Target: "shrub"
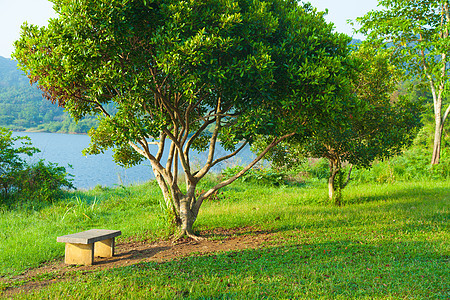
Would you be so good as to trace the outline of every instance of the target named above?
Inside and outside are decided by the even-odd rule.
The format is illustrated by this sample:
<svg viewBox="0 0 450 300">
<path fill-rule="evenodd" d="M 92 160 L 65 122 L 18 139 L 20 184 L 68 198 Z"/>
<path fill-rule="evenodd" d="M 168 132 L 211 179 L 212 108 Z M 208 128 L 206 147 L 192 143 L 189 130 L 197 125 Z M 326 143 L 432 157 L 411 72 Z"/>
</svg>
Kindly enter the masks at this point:
<svg viewBox="0 0 450 300">
<path fill-rule="evenodd" d="M 32 147 L 29 137 L 13 137 L 11 131 L 0 127 L 0 203 L 11 204 L 15 202 L 49 202 L 56 198 L 61 192 L 63 188 L 73 188 L 72 181 L 65 168 L 53 163 L 46 163 L 42 160 L 35 164 L 31 165 L 27 164 L 21 156 L 26 155 L 31 156 L 35 153 L 40 151 L 36 148 Z"/>
<path fill-rule="evenodd" d="M 249 170 L 243 175 L 237 179 L 243 182 L 250 182 L 265 185 L 275 185 L 277 186 L 285 184 L 284 178 L 285 174 L 282 172 L 277 171 L 271 168 L 265 168 L 261 167 L 259 168 L 254 168 Z M 221 174 L 225 179 L 233 176 L 242 170 L 244 168 L 241 166 L 237 166 L 233 167 L 229 167 L 223 170 L 222 170 Z"/>
<path fill-rule="evenodd" d="M 21 155 L 26 155 L 30 156 L 39 151 L 38 149 L 31 146 L 31 140 L 27 137 L 13 137 L 11 131 L 5 128 L 0 127 L 0 176 L 1 198 L 6 198 L 11 191 L 13 190 L 18 176 L 18 172 L 24 168 L 25 162 Z"/>
<path fill-rule="evenodd" d="M 19 172 L 16 182 L 17 189 L 16 193 L 16 197 L 24 200 L 28 199 L 41 202 L 50 202 L 54 199 L 59 196 L 63 188 L 67 188 L 69 189 L 74 188 L 70 177 L 73 175 L 68 174 L 65 168 L 56 164 L 50 162 L 46 164 L 42 159 L 38 163 L 28 166 Z"/>
<path fill-rule="evenodd" d="M 440 163 L 434 166 L 430 165 L 431 150 L 415 147 L 406 151 L 401 155 L 393 158 L 388 161 L 381 161 L 374 163 L 370 169 L 359 169 L 354 171 L 352 177 L 358 182 L 365 183 L 369 182 L 388 183 L 396 181 L 422 180 L 433 179 L 444 179 L 450 177 L 450 157 L 448 149 L 442 149 Z"/>
</svg>

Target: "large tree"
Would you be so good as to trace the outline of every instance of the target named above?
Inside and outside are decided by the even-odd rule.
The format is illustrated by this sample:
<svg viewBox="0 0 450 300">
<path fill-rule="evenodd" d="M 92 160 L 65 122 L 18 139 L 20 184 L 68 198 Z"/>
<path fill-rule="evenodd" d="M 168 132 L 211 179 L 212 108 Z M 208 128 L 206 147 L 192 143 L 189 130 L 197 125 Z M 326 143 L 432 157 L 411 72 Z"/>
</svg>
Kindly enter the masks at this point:
<svg viewBox="0 0 450 300">
<path fill-rule="evenodd" d="M 220 188 L 232 182 L 259 161 L 268 150 L 284 139 L 295 134 L 302 136 L 307 135 L 309 126 L 320 119 L 320 112 L 331 105 L 333 97 L 339 95 L 343 70 L 347 69 L 348 37 L 333 32 L 333 28 L 309 5 L 300 5 L 294 0 L 247 1 L 197 0 L 188 1 L 168 0 L 141 1 L 119 0 L 83 0 L 73 1 L 53 0 L 58 17 L 49 21 L 48 28 L 24 24 L 14 55 L 33 83 L 37 83 L 48 99 L 65 107 L 76 120 L 91 113 L 99 116 L 100 125 L 90 131 L 91 144 L 86 153 L 95 154 L 114 147 L 116 161 L 128 167 L 145 159 L 149 160 L 166 202 L 182 235 L 194 236 L 192 228 L 204 199 Z M 274 137 L 261 154 L 238 174 L 196 197 L 195 189 L 199 181 L 217 164 L 237 154 L 259 134 L 272 133 Z M 207 150 L 208 158 L 197 169 L 190 161 L 191 150 Z M 231 153 L 221 157 L 216 157 L 216 146 L 218 142 Z M 181 189 L 179 179 L 180 171 L 184 174 L 186 187 Z M 167 159 L 162 158 L 166 151 Z"/>
<path fill-rule="evenodd" d="M 408 76 L 413 79 L 421 78 L 428 85 L 433 97 L 435 122 L 433 154 L 431 164 L 438 164 L 441 150 L 441 141 L 445 122 L 450 112 L 450 104 L 447 106 L 443 105 L 443 99 L 448 90 L 448 81 L 449 77 L 448 58 L 450 47 L 449 29 L 450 25 L 449 0 L 379 0 L 379 5 L 384 7 L 384 10 L 372 11 L 357 20 L 362 25 L 361 32 L 367 34 L 369 39 L 375 43 L 389 47 L 398 65 L 406 69 Z"/>
</svg>

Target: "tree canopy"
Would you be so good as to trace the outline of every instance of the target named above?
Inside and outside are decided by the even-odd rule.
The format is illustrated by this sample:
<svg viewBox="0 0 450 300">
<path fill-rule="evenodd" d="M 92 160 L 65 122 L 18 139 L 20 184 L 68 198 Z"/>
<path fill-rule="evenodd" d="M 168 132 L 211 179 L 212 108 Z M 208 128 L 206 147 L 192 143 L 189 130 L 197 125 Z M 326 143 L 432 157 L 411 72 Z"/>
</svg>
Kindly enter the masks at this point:
<svg viewBox="0 0 450 300">
<path fill-rule="evenodd" d="M 441 150 L 441 140 L 445 122 L 450 112 L 450 104 L 447 106 L 443 104 L 443 100 L 448 90 L 448 80 L 450 74 L 448 68 L 448 57 L 450 49 L 450 42 L 449 29 L 450 23 L 449 0 L 379 0 L 379 4 L 385 9 L 370 12 L 357 20 L 363 27 L 359 30 L 367 35 L 374 45 L 388 47 L 392 54 L 393 61 L 406 71 L 407 76 L 413 79 L 420 79 L 428 85 L 433 97 L 435 121 L 435 132 L 432 164 L 438 164 Z"/>
<path fill-rule="evenodd" d="M 311 127 L 313 135 L 305 140 L 299 139 L 295 136 L 284 141 L 272 150 L 269 157 L 277 166 L 283 166 L 296 161 L 301 162 L 303 156 L 318 158 L 326 158 L 329 162 L 330 170 L 328 182 L 330 200 L 341 205 L 341 190 L 344 186 L 342 168 L 344 163 L 365 168 L 369 167 L 374 160 L 388 158 L 401 152 L 407 146 L 411 144 L 420 123 L 420 103 L 393 93 L 399 88 L 400 75 L 395 66 L 389 63 L 389 53 L 384 51 L 378 51 L 365 44 L 361 44 L 357 50 L 352 52 L 350 56 L 353 62 L 353 67 L 348 73 L 349 92 L 340 97 L 321 125 Z M 265 145 L 267 140 L 263 137 L 261 145 Z"/>
<path fill-rule="evenodd" d="M 49 21 L 48 28 L 24 24 L 21 37 L 16 43 L 15 57 L 32 82 L 36 82 L 49 100 L 66 108 L 75 120 L 90 114 L 99 115 L 100 125 L 89 132 L 92 142 L 86 152 L 92 154 L 101 152 L 108 148 L 114 148 L 116 162 L 128 166 L 137 163 L 143 159 L 149 160 L 170 211 L 183 234 L 193 235 L 192 228 L 203 200 L 219 188 L 232 182 L 255 164 L 271 148 L 284 139 L 295 134 L 305 137 L 311 133 L 310 125 L 321 122 L 321 118 L 333 107 L 334 99 L 344 92 L 348 62 L 348 37 L 334 32 L 332 25 L 325 22 L 323 16 L 308 4 L 302 5 L 293 0 L 249 1 L 194 0 L 189 2 L 170 0 L 146 1 L 112 0 L 87 0 L 73 1 L 53 0 L 58 17 Z M 256 134 L 271 134 L 274 138 L 257 158 L 240 172 L 197 197 L 195 191 L 198 182 L 218 163 L 233 156 L 254 140 Z M 188 158 L 191 150 L 206 150 L 210 155 L 200 168 L 194 166 Z M 220 158 L 215 156 L 215 149 L 218 142 L 231 153 Z M 182 191 L 178 178 L 180 170 L 184 173 L 186 188 Z M 164 151 L 168 158 L 162 161 Z M 157 151 L 150 146 L 157 144 Z"/>
</svg>

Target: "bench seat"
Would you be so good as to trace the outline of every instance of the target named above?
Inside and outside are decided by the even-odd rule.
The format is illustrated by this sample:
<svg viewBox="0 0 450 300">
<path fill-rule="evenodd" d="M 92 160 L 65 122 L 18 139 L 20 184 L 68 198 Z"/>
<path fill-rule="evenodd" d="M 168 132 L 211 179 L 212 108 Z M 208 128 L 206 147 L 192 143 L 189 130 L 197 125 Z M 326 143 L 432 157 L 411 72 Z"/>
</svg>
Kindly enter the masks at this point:
<svg viewBox="0 0 450 300">
<path fill-rule="evenodd" d="M 114 256 L 115 241 L 115 237 L 121 235 L 121 231 L 117 230 L 93 229 L 86 231 L 57 237 L 57 242 L 62 242 L 66 243 L 65 250 L 65 263 L 72 265 L 92 265 L 94 261 L 94 257 L 110 257 Z"/>
</svg>

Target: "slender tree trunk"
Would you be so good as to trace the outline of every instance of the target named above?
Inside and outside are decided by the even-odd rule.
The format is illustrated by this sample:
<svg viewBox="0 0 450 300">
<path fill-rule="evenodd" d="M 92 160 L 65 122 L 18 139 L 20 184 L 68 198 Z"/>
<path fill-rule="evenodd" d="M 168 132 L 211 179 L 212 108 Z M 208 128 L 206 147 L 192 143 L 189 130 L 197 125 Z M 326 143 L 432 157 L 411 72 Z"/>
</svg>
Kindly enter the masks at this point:
<svg viewBox="0 0 450 300">
<path fill-rule="evenodd" d="M 341 164 L 339 160 L 340 159 L 335 160 L 329 159 L 330 165 L 330 174 L 328 180 L 329 201 L 334 204 L 338 206 L 342 205 L 341 204 L 341 197 L 342 199 L 341 191 L 343 187 L 342 176 L 342 174 L 340 174 L 341 170 Z"/>
<path fill-rule="evenodd" d="M 153 171 L 155 175 L 155 178 L 163 194 L 164 201 L 164 205 L 162 205 L 166 213 L 170 223 L 174 226 L 178 226 L 182 223 L 181 222 L 177 208 L 175 204 L 176 203 L 175 199 L 172 199 L 172 196 L 162 175 L 157 170 L 153 168 Z"/>
<path fill-rule="evenodd" d="M 435 116 L 435 131 L 434 142 L 432 160 L 430 164 L 435 165 L 439 164 L 440 159 L 441 145 L 443 130 L 443 126 L 440 114 Z"/>
<path fill-rule="evenodd" d="M 335 183 L 337 172 L 338 174 L 339 170 L 337 167 L 336 163 L 332 160 L 330 160 L 330 172 L 328 180 L 328 185 L 329 199 L 331 203 L 335 198 L 336 194 L 335 195 L 336 189 Z"/>
<path fill-rule="evenodd" d="M 441 56 L 442 62 L 442 81 L 438 88 L 437 92 L 430 75 L 430 84 L 433 96 L 434 105 L 435 121 L 435 131 L 433 151 L 432 159 L 431 164 L 435 165 L 439 164 L 440 160 L 441 144 L 445 121 L 450 111 L 450 105 L 444 113 L 442 118 L 442 97 L 445 87 L 445 77 L 447 74 L 447 54 L 443 52 Z M 448 25 L 450 21 L 450 16 L 448 3 L 447 1 L 442 4 L 442 12 L 443 12 L 441 20 L 441 39 L 448 39 L 449 35 Z"/>
<path fill-rule="evenodd" d="M 335 179 L 336 173 L 331 173 L 328 180 L 328 186 L 329 200 L 332 201 L 334 197 L 335 193 Z"/>
</svg>

